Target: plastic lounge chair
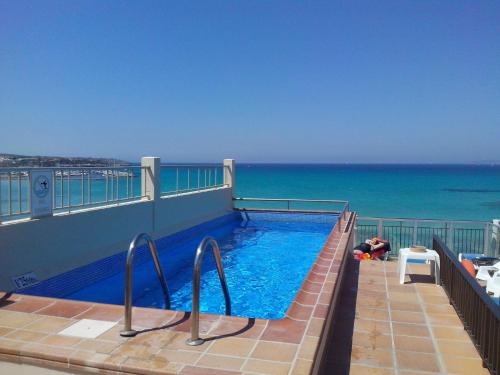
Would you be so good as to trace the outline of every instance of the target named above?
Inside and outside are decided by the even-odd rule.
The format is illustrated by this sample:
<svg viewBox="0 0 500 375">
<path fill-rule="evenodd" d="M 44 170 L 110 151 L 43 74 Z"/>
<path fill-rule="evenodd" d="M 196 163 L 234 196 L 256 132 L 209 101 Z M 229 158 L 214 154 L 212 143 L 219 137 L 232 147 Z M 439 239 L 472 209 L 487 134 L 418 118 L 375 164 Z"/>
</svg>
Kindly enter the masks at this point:
<svg viewBox="0 0 500 375">
<path fill-rule="evenodd" d="M 499 298 L 500 296 L 500 271 L 497 271 L 491 279 L 487 281 L 486 289 L 487 293 L 495 298 Z"/>
<path fill-rule="evenodd" d="M 476 277 L 478 280 L 487 281 L 493 278 L 493 275 L 500 270 L 500 268 L 493 266 L 480 266 L 477 273 Z"/>
<path fill-rule="evenodd" d="M 476 270 L 477 270 L 481 267 L 486 266 L 492 266 L 500 269 L 500 259 L 495 257 L 487 256 L 483 254 L 471 253 L 458 253 L 458 259 L 461 263 L 464 260 L 468 260 L 473 263 Z"/>
<path fill-rule="evenodd" d="M 485 256 L 484 254 L 470 253 L 459 253 L 458 255 L 458 259 L 461 263 L 464 259 L 470 260 L 472 260 L 471 261 L 475 259 L 484 257 Z"/>
</svg>

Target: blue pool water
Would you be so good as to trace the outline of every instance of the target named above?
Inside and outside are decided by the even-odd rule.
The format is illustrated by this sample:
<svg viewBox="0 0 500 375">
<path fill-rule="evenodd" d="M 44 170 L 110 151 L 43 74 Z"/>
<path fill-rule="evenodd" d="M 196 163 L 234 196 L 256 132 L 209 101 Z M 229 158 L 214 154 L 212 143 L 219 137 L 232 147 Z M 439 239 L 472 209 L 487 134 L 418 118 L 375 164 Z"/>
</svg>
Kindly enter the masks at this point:
<svg viewBox="0 0 500 375">
<path fill-rule="evenodd" d="M 196 249 L 204 236 L 210 235 L 216 238 L 220 246 L 222 258 L 232 302 L 232 314 L 238 316 L 277 319 L 283 317 L 324 244 L 336 220 L 335 216 L 327 215 L 269 214 L 261 215 L 257 213 L 250 215 L 250 220 L 245 220 L 238 214 L 232 215 L 232 219 L 214 227 L 203 225 L 191 235 L 160 239 L 157 243 L 161 263 L 166 276 L 171 295 L 172 310 L 191 311 L 193 261 Z M 164 308 L 164 304 L 162 294 L 153 265 L 145 252 L 143 262 L 134 266 L 133 283 L 133 306 Z M 70 293 L 56 296 L 63 298 L 123 305 L 124 272 L 121 271 Z M 224 299 L 220 286 L 214 259 L 211 251 L 207 251 L 204 258 L 201 280 L 201 312 L 224 314 Z M 98 269 L 107 267 L 97 265 L 85 271 L 85 273 L 98 273 Z M 61 294 L 61 292 L 41 292 L 44 287 L 38 286 L 38 294 Z M 124 271 L 124 257 L 120 257 L 118 268 Z M 66 275 L 64 279 L 70 279 L 72 275 Z"/>
</svg>

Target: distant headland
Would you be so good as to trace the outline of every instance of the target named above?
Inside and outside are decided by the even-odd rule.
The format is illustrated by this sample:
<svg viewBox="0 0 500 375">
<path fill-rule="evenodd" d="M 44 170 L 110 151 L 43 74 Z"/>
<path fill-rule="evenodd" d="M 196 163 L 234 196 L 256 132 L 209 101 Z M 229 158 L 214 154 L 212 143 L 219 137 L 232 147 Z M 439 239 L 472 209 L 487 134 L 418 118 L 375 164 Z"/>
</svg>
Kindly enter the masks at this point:
<svg viewBox="0 0 500 375">
<path fill-rule="evenodd" d="M 98 167 L 121 166 L 130 164 L 129 162 L 117 159 L 81 157 L 71 157 L 49 156 L 31 156 L 11 154 L 6 154 L 0 153 L 0 167 L 64 167 L 68 166 L 70 167 L 75 166 Z"/>
</svg>

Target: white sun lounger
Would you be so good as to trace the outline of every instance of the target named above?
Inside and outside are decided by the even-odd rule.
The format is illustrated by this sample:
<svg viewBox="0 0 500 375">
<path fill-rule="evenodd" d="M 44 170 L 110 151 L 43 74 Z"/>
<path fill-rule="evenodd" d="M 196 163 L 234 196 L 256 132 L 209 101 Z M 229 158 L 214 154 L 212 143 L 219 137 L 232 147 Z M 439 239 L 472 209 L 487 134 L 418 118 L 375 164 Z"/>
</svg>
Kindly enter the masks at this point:
<svg viewBox="0 0 500 375">
<path fill-rule="evenodd" d="M 500 271 L 499 271 L 495 273 L 495 274 L 491 279 L 487 281 L 487 284 L 486 289 L 487 293 L 491 295 L 495 298 L 499 298 L 500 296 Z"/>
<path fill-rule="evenodd" d="M 500 270 L 500 267 L 496 267 L 496 265 L 494 266 L 480 266 L 478 269 L 477 276 L 476 274 L 476 279 L 484 281 L 487 281 L 493 278 L 493 275 Z"/>
</svg>

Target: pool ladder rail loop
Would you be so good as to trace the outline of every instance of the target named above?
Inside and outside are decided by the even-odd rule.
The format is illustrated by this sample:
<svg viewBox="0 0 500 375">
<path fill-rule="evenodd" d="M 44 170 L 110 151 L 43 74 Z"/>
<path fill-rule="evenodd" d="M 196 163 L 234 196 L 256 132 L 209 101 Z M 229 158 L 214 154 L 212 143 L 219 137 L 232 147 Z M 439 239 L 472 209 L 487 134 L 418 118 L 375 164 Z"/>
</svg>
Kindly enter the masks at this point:
<svg viewBox="0 0 500 375">
<path fill-rule="evenodd" d="M 220 255 L 220 250 L 217 241 L 212 237 L 207 236 L 202 240 L 197 249 L 195 257 L 193 273 L 193 293 L 191 319 L 191 337 L 186 342 L 187 345 L 196 346 L 203 344 L 205 340 L 199 337 L 200 294 L 200 277 L 202 261 L 205 250 L 211 245 L 215 260 L 221 285 L 225 300 L 225 315 L 231 315 L 231 302 Z"/>
<path fill-rule="evenodd" d="M 124 329 L 120 332 L 120 336 L 129 337 L 135 336 L 138 332 L 132 329 L 132 281 L 133 259 L 137 246 L 143 238 L 147 242 L 162 289 L 164 297 L 166 309 L 170 309 L 170 296 L 166 281 L 160 264 L 155 243 L 149 235 L 145 233 L 141 233 L 134 237 L 130 244 L 127 254 L 126 263 L 125 296 L 125 300 L 124 304 L 125 310 L 125 320 Z"/>
</svg>

